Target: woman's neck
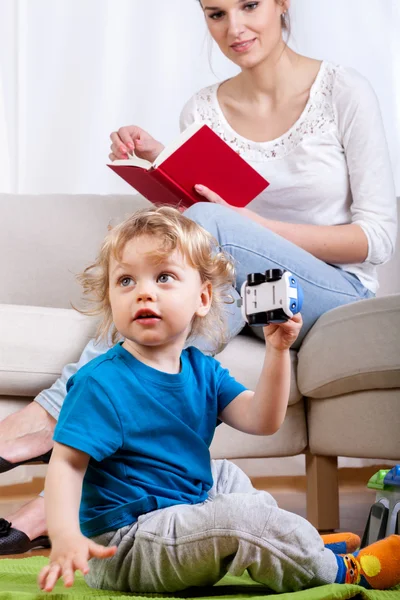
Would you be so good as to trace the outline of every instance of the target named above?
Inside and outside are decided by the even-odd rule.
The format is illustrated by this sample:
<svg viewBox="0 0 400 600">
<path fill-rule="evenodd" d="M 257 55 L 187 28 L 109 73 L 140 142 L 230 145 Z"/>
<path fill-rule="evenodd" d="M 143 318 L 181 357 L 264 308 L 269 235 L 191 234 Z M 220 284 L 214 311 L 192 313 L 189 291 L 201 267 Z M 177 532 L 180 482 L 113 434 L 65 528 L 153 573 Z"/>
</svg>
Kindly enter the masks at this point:
<svg viewBox="0 0 400 600">
<path fill-rule="evenodd" d="M 240 74 L 232 80 L 235 90 L 235 99 L 241 101 L 254 103 L 263 102 L 267 98 L 273 103 L 278 102 L 289 94 L 292 94 L 294 89 L 298 86 L 299 78 L 296 72 L 300 63 L 302 62 L 303 57 L 286 46 L 283 47 L 279 46 L 273 55 L 253 68 L 242 70 Z"/>
</svg>

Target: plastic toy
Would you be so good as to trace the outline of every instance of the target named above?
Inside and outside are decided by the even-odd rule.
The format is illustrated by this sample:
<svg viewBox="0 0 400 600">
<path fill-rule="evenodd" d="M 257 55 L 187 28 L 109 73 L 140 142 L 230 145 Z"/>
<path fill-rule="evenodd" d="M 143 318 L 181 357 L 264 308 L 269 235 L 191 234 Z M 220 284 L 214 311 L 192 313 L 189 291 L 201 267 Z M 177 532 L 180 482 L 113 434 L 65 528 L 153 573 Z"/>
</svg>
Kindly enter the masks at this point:
<svg viewBox="0 0 400 600">
<path fill-rule="evenodd" d="M 287 321 L 295 314 L 301 311 L 303 300 L 303 292 L 301 287 L 298 282 L 297 278 L 288 271 L 284 271 L 280 269 L 270 269 L 264 273 L 253 273 L 248 275 L 241 288 L 241 299 L 237 302 L 241 308 L 243 317 L 249 325 L 256 326 L 264 326 L 270 323 L 279 323 Z"/>
<path fill-rule="evenodd" d="M 361 547 L 362 548 L 380 539 L 382 539 L 392 534 L 400 534 L 400 465 L 397 465 L 389 470 L 381 470 L 371 477 L 367 485 L 368 488 L 377 490 L 375 503 L 371 507 L 366 527 L 362 538 Z"/>
</svg>

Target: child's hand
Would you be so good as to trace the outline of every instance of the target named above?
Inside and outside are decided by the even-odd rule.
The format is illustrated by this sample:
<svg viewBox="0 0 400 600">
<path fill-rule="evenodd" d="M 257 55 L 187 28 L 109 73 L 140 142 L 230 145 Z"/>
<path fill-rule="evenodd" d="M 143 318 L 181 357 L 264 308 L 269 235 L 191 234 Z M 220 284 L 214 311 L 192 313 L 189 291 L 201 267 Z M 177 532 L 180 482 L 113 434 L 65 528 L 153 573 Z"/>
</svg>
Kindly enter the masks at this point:
<svg viewBox="0 0 400 600">
<path fill-rule="evenodd" d="M 52 548 L 50 556 L 50 564 L 44 567 L 39 574 L 38 581 L 39 587 L 46 592 L 51 592 L 59 578 L 62 577 L 64 582 L 65 587 L 71 587 L 74 582 L 74 575 L 75 571 L 79 570 L 84 574 L 89 573 L 88 559 L 95 557 L 101 559 L 109 558 L 117 552 L 117 547 L 105 547 L 96 543 L 80 534 L 67 537 L 63 536 L 57 539 L 52 539 Z"/>
<path fill-rule="evenodd" d="M 302 318 L 300 312 L 286 322 L 282 323 L 272 323 L 265 327 L 263 329 L 266 342 L 271 345 L 275 349 L 281 351 L 288 349 L 294 343 L 298 336 L 302 325 Z"/>
</svg>

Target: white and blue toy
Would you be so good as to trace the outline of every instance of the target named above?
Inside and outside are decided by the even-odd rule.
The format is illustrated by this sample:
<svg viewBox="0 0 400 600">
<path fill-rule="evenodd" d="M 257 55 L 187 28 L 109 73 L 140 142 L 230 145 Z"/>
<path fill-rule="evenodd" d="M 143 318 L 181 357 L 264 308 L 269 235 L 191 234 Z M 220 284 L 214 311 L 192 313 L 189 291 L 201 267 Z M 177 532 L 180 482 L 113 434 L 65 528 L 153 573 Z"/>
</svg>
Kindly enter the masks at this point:
<svg viewBox="0 0 400 600">
<path fill-rule="evenodd" d="M 241 299 L 237 302 L 241 306 L 242 314 L 247 323 L 252 326 L 264 326 L 270 323 L 281 323 L 286 321 L 301 310 L 303 301 L 303 291 L 296 277 L 288 271 L 284 271 L 280 269 L 270 269 L 264 273 L 253 273 L 248 275 L 241 288 Z"/>
</svg>

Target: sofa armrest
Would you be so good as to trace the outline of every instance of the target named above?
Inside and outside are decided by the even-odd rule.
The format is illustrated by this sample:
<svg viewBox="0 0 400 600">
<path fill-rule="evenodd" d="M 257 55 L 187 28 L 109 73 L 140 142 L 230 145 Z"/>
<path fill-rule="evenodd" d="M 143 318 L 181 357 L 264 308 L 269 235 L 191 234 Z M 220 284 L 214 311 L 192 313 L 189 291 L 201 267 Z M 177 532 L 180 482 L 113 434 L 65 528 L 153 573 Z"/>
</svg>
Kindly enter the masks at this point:
<svg viewBox="0 0 400 600">
<path fill-rule="evenodd" d="M 42 390 L 50 386 L 59 376 L 63 367 L 67 364 L 78 360 L 82 350 L 95 333 L 97 322 L 93 317 L 86 317 L 74 310 L 40 307 L 9 305 L 2 304 L 0 308 L 0 329 L 2 333 L 0 348 L 0 396 L 4 395 L 34 397 Z"/>
</svg>

